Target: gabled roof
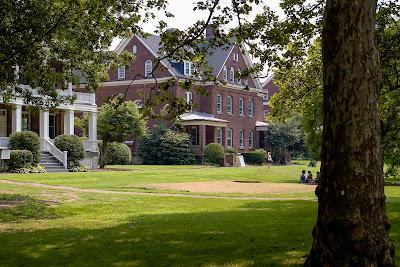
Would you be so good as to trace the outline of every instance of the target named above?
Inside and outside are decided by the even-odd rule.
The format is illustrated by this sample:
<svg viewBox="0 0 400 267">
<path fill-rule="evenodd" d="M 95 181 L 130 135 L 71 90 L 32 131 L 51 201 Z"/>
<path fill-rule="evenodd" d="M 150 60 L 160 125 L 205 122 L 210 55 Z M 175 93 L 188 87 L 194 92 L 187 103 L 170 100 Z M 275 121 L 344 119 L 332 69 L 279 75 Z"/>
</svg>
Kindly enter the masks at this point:
<svg viewBox="0 0 400 267">
<path fill-rule="evenodd" d="M 206 59 L 207 63 L 213 70 L 212 74 L 215 76 L 218 76 L 232 51 L 234 47 L 234 43 L 215 48 L 207 52 Z M 159 57 L 160 43 L 161 39 L 160 36 L 155 35 L 147 33 L 145 37 L 141 36 L 136 36 L 142 43 L 155 57 Z M 182 63 L 177 63 L 171 60 L 165 59 L 161 63 L 175 76 L 184 78 L 185 77 Z M 120 43 L 115 50 L 117 53 L 121 53 L 132 38 L 124 38 Z M 249 53 L 244 53 L 243 56 L 245 62 L 248 67 L 252 68 L 252 63 L 248 54 Z M 258 78 L 252 78 L 257 88 L 261 89 L 262 88 Z"/>
</svg>

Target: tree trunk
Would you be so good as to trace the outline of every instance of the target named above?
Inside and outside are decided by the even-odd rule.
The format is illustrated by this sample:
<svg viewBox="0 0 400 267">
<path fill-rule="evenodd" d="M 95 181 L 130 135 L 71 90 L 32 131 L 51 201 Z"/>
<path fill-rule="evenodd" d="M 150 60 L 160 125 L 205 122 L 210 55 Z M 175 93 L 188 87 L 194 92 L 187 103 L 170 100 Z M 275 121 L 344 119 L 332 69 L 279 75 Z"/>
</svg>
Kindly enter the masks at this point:
<svg viewBox="0 0 400 267">
<path fill-rule="evenodd" d="M 376 0 L 327 0 L 323 34 L 324 101 L 324 124 L 321 157 L 322 158 L 320 183 L 316 190 L 319 204 L 317 221 L 313 231 L 314 243 L 304 266 L 394 266 L 394 246 L 389 242 L 388 231 L 390 226 L 386 213 L 382 159 L 380 147 L 380 125 L 378 103 L 379 75 L 379 58 L 375 38 L 375 22 Z"/>
</svg>

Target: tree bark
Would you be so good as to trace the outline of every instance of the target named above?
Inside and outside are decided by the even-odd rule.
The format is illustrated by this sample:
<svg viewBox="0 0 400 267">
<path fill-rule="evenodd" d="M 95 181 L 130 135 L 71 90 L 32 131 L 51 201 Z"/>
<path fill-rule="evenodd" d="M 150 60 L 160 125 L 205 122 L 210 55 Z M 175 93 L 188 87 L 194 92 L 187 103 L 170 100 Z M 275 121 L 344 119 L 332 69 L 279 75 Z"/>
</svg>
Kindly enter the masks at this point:
<svg viewBox="0 0 400 267">
<path fill-rule="evenodd" d="M 380 145 L 380 125 L 378 103 L 379 77 L 379 57 L 375 37 L 375 26 L 376 0 L 327 0 L 326 5 L 323 35 L 324 103 L 324 117 L 321 158 L 321 179 L 316 191 L 319 204 L 317 221 L 313 231 L 314 243 L 304 266 L 394 266 L 394 247 L 389 240 L 388 233 L 390 226 L 386 213 L 382 159 Z"/>
</svg>

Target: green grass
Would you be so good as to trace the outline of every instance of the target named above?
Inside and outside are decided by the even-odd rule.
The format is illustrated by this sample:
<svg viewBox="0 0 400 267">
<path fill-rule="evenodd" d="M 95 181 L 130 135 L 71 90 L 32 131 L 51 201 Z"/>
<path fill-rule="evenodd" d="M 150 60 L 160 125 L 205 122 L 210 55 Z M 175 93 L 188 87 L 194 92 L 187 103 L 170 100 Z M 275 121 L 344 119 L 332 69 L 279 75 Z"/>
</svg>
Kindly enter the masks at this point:
<svg viewBox="0 0 400 267">
<path fill-rule="evenodd" d="M 300 266 L 310 248 L 312 242 L 311 231 L 316 218 L 317 201 L 268 201 L 250 200 L 147 196 L 89 193 L 0 183 L 0 200 L 14 200 L 18 202 L 13 211 L 0 208 L 0 266 L 241 266 Z M 203 166 L 122 166 L 130 171 L 108 171 L 102 172 L 25 175 L 1 175 L 0 179 L 36 182 L 57 185 L 125 191 L 137 191 L 136 185 L 148 183 L 232 180 L 256 180 L 266 182 L 297 182 L 300 169 L 312 169 L 301 165 L 273 167 L 270 171 L 263 167 L 231 168 L 207 168 Z M 385 188 L 389 201 L 388 214 L 392 224 L 390 236 L 396 246 L 400 248 L 400 187 L 392 186 Z M 273 194 L 277 197 L 315 197 L 311 193 Z M 228 196 L 258 196 L 250 194 L 224 194 Z M 396 261 L 400 262 L 400 257 L 396 255 Z"/>
</svg>

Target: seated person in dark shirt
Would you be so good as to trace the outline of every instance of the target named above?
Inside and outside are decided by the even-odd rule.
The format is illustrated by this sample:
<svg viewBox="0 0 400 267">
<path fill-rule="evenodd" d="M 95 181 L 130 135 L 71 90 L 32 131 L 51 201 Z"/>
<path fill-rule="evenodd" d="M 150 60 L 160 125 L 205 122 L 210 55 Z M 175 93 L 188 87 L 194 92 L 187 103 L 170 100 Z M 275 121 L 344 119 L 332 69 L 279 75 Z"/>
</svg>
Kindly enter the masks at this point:
<svg viewBox="0 0 400 267">
<path fill-rule="evenodd" d="M 313 176 L 311 172 L 312 171 L 308 171 L 308 173 L 306 179 L 306 183 L 314 183 Z"/>
<path fill-rule="evenodd" d="M 320 172 L 316 172 L 316 176 L 315 183 L 319 183 L 320 177 Z"/>
<path fill-rule="evenodd" d="M 300 176 L 300 181 L 301 183 L 305 183 L 306 181 L 306 179 L 305 172 L 306 174 L 305 170 L 302 170 L 302 172 Z"/>
</svg>

